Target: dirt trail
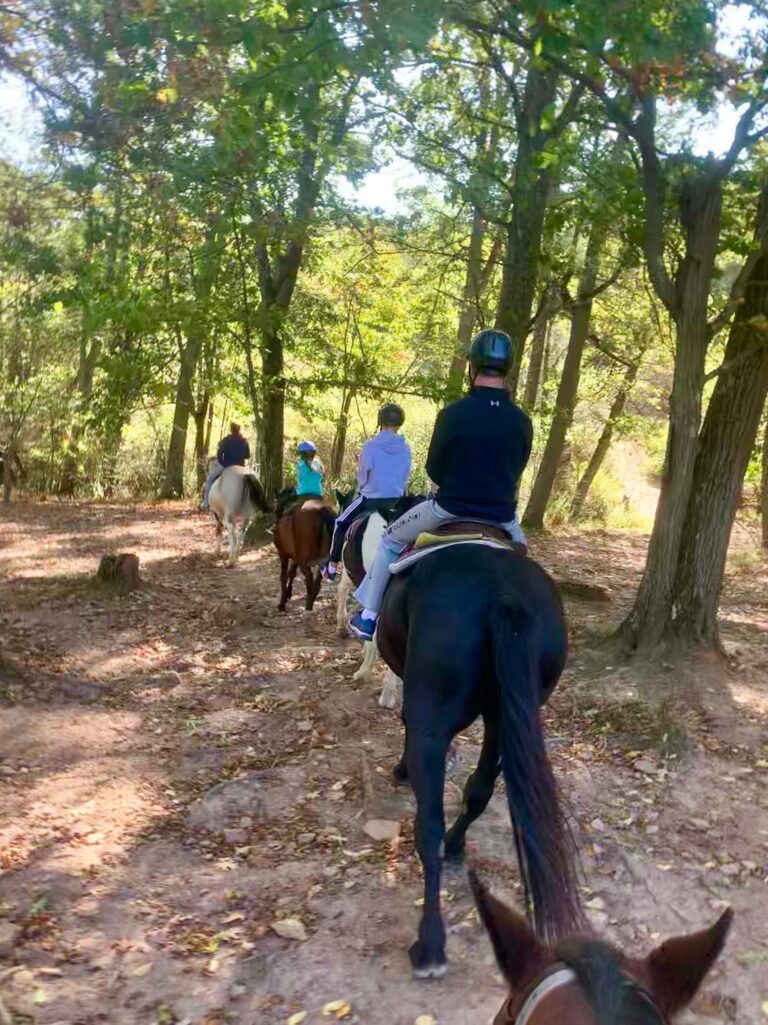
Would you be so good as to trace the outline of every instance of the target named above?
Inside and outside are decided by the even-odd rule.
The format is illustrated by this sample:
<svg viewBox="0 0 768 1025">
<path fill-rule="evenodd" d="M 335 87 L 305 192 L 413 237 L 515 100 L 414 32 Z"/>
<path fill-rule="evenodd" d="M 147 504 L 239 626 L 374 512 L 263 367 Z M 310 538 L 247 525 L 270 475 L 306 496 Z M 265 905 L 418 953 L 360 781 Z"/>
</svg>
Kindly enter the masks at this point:
<svg viewBox="0 0 768 1025">
<path fill-rule="evenodd" d="M 236 570 L 227 571 L 213 559 L 210 526 L 180 506 L 95 507 L 51 505 L 16 506 L 0 520 L 0 678 L 0 996 L 15 1025 L 148 1025 L 237 1023 L 275 1025 L 306 1009 L 308 1025 L 323 1022 L 322 1007 L 334 999 L 352 1004 L 348 1020 L 373 1025 L 411 1025 L 419 1014 L 431 1014 L 440 1025 L 490 1022 L 505 994 L 460 871 L 445 875 L 450 971 L 442 982 L 412 982 L 406 959 L 418 916 L 419 870 L 412 846 L 412 798 L 389 782 L 402 739 L 398 716 L 377 707 L 374 689 L 351 682 L 360 649 L 333 636 L 332 598 L 325 596 L 310 617 L 301 612 L 302 588 L 287 615 L 277 614 L 277 566 L 268 546 L 247 552 Z M 620 618 L 641 570 L 644 538 L 597 532 L 543 539 L 534 545 L 538 558 L 559 575 L 610 586 L 610 603 L 569 602 L 574 649 L 569 669 L 548 713 L 548 736 L 558 777 L 572 807 L 584 860 L 588 907 L 600 929 L 634 951 L 646 950 L 661 936 L 706 924 L 728 903 L 738 912 L 727 955 L 684 1021 L 764 1024 L 763 1002 L 768 1000 L 768 790 L 768 574 L 764 563 L 730 578 L 723 612 L 733 672 L 702 664 L 700 685 L 705 708 L 686 723 L 688 740 L 631 699 L 632 675 L 594 664 L 585 640 Z M 514 899 L 517 881 L 504 796 L 500 792 L 470 834 L 471 855 L 495 890 Z M 141 557 L 146 589 L 129 597 L 106 596 L 89 582 L 103 551 L 133 550 Z M 458 807 L 461 785 L 478 751 L 472 730 L 462 741 L 447 792 L 449 810 Z M 376 844 L 362 830 L 368 818 L 399 819 L 400 839 Z M 281 938 L 270 924 L 292 918 L 301 920 L 307 939 Z M 620 706 L 605 699 L 612 690 L 626 698 Z"/>
</svg>

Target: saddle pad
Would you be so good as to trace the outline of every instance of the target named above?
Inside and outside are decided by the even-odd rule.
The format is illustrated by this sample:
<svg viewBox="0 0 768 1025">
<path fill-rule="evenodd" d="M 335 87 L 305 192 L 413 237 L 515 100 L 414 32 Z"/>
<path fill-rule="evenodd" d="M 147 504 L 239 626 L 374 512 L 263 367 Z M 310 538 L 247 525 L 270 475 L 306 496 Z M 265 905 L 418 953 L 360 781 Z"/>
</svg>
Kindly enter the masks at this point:
<svg viewBox="0 0 768 1025">
<path fill-rule="evenodd" d="M 441 546 L 458 541 L 465 540 L 478 541 L 486 539 L 486 535 L 479 533 L 463 534 L 465 533 L 447 534 L 435 534 L 427 532 L 422 532 L 417 538 L 413 546 L 415 548 L 424 548 L 437 545 Z M 499 540 L 499 544 L 504 543 Z"/>
<path fill-rule="evenodd" d="M 301 510 L 321 510 L 327 507 L 331 512 L 335 511 L 331 505 L 324 500 L 312 498 L 303 502 L 300 507 Z"/>
<path fill-rule="evenodd" d="M 468 539 L 464 534 L 460 539 L 456 540 L 445 539 L 443 543 L 420 548 L 413 547 L 406 550 L 390 567 L 390 574 L 397 574 L 412 566 L 423 558 L 437 551 L 442 551 L 450 547 L 469 544 L 489 547 L 506 551 L 519 551 L 521 546 L 513 546 L 503 542 L 485 538 L 477 539 Z"/>
</svg>

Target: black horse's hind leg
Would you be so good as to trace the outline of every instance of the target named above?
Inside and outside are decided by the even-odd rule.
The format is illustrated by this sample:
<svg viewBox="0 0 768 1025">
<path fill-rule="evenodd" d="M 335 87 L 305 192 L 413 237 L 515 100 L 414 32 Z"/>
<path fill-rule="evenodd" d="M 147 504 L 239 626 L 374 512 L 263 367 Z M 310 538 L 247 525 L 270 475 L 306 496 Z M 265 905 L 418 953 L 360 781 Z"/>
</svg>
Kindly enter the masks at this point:
<svg viewBox="0 0 768 1025">
<path fill-rule="evenodd" d="M 400 759 L 393 769 L 393 775 L 394 779 L 397 784 L 404 784 L 408 782 L 407 747 L 404 747 L 403 753 Z M 406 744 L 407 742 L 407 727 L 405 718 L 404 705 L 401 714 L 401 720 L 406 729 Z"/>
<path fill-rule="evenodd" d="M 461 810 L 456 820 L 445 836 L 445 859 L 459 861 L 463 858 L 467 828 L 484 812 L 492 796 L 495 783 L 501 770 L 499 725 L 497 716 L 490 716 L 486 721 L 482 748 L 476 769 L 469 777 L 465 786 Z"/>
<path fill-rule="evenodd" d="M 407 740 L 407 758 L 408 772 L 417 802 L 415 830 L 417 849 L 422 862 L 424 875 L 424 909 L 417 940 L 410 949 L 410 957 L 415 976 L 419 978 L 440 977 L 445 973 L 447 966 L 445 951 L 445 932 L 440 907 L 441 858 L 445 828 L 443 798 L 447 741 L 426 732 L 420 732 L 417 736 L 410 735 Z"/>
</svg>

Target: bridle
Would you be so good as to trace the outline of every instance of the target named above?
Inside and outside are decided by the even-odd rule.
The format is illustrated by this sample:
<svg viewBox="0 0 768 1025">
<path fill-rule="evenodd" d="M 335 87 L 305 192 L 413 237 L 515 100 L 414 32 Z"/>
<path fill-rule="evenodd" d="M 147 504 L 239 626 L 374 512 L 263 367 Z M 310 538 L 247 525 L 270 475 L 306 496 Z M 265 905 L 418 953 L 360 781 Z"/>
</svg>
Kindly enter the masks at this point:
<svg viewBox="0 0 768 1025">
<path fill-rule="evenodd" d="M 504 1018 L 497 1016 L 496 1023 L 500 1025 L 529 1025 L 534 1014 L 549 995 L 566 985 L 579 981 L 576 972 L 566 962 L 560 961 L 550 965 L 547 969 L 522 996 L 518 995 L 511 997 L 503 1009 L 506 1014 Z M 637 981 L 627 976 L 626 985 L 645 1001 L 658 1020 L 658 1025 L 667 1025 L 667 1021 L 651 993 Z"/>
</svg>

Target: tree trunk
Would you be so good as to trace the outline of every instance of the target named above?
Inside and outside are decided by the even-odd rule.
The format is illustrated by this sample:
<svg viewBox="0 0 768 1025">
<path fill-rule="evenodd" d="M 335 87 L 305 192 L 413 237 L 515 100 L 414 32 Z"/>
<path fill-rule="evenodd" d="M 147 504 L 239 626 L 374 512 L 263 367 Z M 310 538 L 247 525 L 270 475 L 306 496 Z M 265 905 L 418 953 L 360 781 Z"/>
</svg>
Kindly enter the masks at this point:
<svg viewBox="0 0 768 1025">
<path fill-rule="evenodd" d="M 761 503 L 762 537 L 762 543 L 764 548 L 768 549 L 768 418 L 767 416 L 765 427 L 762 451 Z"/>
<path fill-rule="evenodd" d="M 195 429 L 195 451 L 197 474 L 197 489 L 201 490 L 206 478 L 206 465 L 208 450 L 206 443 L 206 425 L 209 421 L 210 397 L 210 392 L 206 389 L 194 411 Z"/>
<path fill-rule="evenodd" d="M 543 527 L 544 517 L 573 418 L 577 398 L 583 352 L 589 332 L 592 308 L 592 296 L 596 285 L 600 253 L 604 243 L 607 229 L 605 225 L 598 224 L 593 227 L 587 247 L 583 272 L 579 285 L 579 290 L 572 313 L 569 341 L 557 396 L 553 418 L 542 458 L 521 525 L 530 529 L 539 529 Z"/>
<path fill-rule="evenodd" d="M 446 402 L 452 402 L 461 397 L 466 368 L 467 356 L 478 314 L 478 307 L 482 292 L 481 280 L 483 272 L 483 242 L 486 231 L 486 223 L 478 208 L 474 209 L 468 252 L 466 273 L 459 322 L 456 346 L 449 371 L 446 386 Z"/>
<path fill-rule="evenodd" d="M 182 496 L 184 488 L 184 469 L 188 421 L 194 407 L 192 384 L 206 337 L 208 306 L 220 263 L 221 254 L 219 245 L 222 223 L 221 218 L 209 228 L 200 255 L 200 273 L 191 281 L 195 299 L 194 321 L 187 330 L 185 343 L 181 353 L 177 384 L 173 423 L 166 464 L 165 478 L 159 497 L 167 499 Z"/>
<path fill-rule="evenodd" d="M 756 263 L 746 287 L 744 302 L 738 308 L 725 351 L 724 359 L 708 408 L 700 436 L 674 585 L 674 596 L 667 633 L 689 645 L 699 644 L 712 648 L 718 648 L 717 614 L 729 541 L 747 466 L 752 453 L 768 389 L 768 253 Z"/>
<path fill-rule="evenodd" d="M 13 445 L 9 444 L 5 449 L 3 455 L 3 504 L 10 504 L 12 498 L 13 482 L 13 467 L 15 455 Z"/>
<path fill-rule="evenodd" d="M 709 292 L 720 233 L 722 194 L 722 179 L 705 171 L 682 188 L 679 204 L 679 218 L 686 235 L 685 254 L 676 277 L 671 311 L 676 323 L 675 365 L 670 403 L 669 427 L 662 484 L 644 572 L 634 604 L 620 631 L 628 647 L 651 649 L 661 641 L 672 611 L 675 578 L 698 445 L 706 355 L 709 342 L 708 311 Z"/>
<path fill-rule="evenodd" d="M 341 475 L 346 447 L 346 442 L 349 420 L 349 413 L 354 396 L 353 388 L 349 388 L 344 393 L 340 412 L 336 427 L 332 450 L 330 474 L 332 479 L 338 480 Z"/>
<path fill-rule="evenodd" d="M 213 400 L 211 401 L 208 408 L 207 422 L 206 423 L 204 437 L 204 449 L 206 453 L 210 453 L 211 438 L 215 412 Z"/>
<path fill-rule="evenodd" d="M 639 360 L 627 368 L 625 375 L 615 397 L 602 432 L 585 471 L 582 476 L 577 486 L 571 506 L 570 514 L 573 519 L 579 519 L 582 514 L 584 505 L 592 484 L 609 450 L 615 426 L 623 414 L 630 393 L 639 369 Z"/>
<path fill-rule="evenodd" d="M 533 57 L 529 63 L 518 127 L 518 146 L 515 167 L 512 214 L 508 230 L 501 285 L 495 322 L 497 328 L 508 333 L 518 348 L 519 357 L 509 376 L 509 385 L 512 396 L 516 394 L 524 345 L 528 331 L 536 285 L 547 201 L 551 185 L 551 175 L 539 164 L 539 157 L 550 136 L 541 127 L 543 113 L 556 99 L 557 74 L 549 67 L 542 67 Z"/>
<path fill-rule="evenodd" d="M 523 408 L 530 413 L 534 410 L 541 380 L 545 347 L 551 319 L 554 290 L 552 285 L 548 285 L 542 300 L 541 309 L 535 323 L 533 332 L 526 383 L 522 403 Z"/>
<path fill-rule="evenodd" d="M 262 393 L 261 397 L 262 419 L 262 428 L 260 436 L 260 480 L 269 499 L 283 487 L 283 459 L 285 394 L 283 341 L 280 332 L 274 327 L 265 325 L 262 329 Z"/>
<path fill-rule="evenodd" d="M 67 451 L 63 462 L 62 475 L 58 489 L 59 495 L 72 496 L 76 489 L 79 473 L 80 446 L 84 432 L 84 416 L 89 406 L 92 393 L 95 370 L 102 351 L 102 344 L 100 338 L 95 338 L 89 346 L 84 327 L 81 332 L 77 383 L 77 400 L 74 419 L 71 426 L 67 443 Z"/>
<path fill-rule="evenodd" d="M 166 499 L 182 497 L 184 490 L 184 470 L 188 420 L 194 408 L 192 385 L 204 339 L 202 335 L 196 332 L 189 335 L 182 350 L 177 383 L 173 423 L 166 464 L 165 479 L 159 497 Z"/>
</svg>

